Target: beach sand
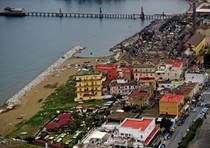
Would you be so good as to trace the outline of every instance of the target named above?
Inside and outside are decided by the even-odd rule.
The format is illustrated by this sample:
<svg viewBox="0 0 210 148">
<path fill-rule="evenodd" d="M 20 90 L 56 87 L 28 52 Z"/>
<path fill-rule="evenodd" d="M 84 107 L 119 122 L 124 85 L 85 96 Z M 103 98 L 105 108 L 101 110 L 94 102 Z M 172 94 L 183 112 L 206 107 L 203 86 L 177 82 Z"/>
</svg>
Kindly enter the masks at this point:
<svg viewBox="0 0 210 148">
<path fill-rule="evenodd" d="M 51 74 L 46 77 L 45 78 L 45 79 L 30 90 L 21 98 L 21 103 L 13 109 L 6 112 L 0 114 L 0 120 L 1 118 L 0 127 L 0 135 L 4 136 L 6 135 L 13 130 L 14 130 L 16 124 L 24 120 L 30 119 L 30 118 L 38 112 L 41 108 L 41 104 L 37 101 L 42 98 L 44 100 L 45 100 L 47 96 L 51 94 L 54 90 L 55 89 L 49 88 L 44 88 L 44 86 L 48 84 L 52 84 L 58 82 L 58 86 L 62 85 L 63 84 L 68 80 L 69 76 L 76 74 L 78 70 L 81 67 L 75 68 L 76 67 L 67 68 L 68 63 L 69 64 L 78 64 L 82 65 L 85 62 L 89 62 L 93 65 L 94 65 L 107 62 L 110 57 L 111 56 L 101 57 L 78 57 L 74 56 L 69 59 L 68 59 L 62 64 L 58 67 L 58 68 L 60 72 L 55 71 Z M 16 118 L 21 117 L 21 120 Z"/>
</svg>

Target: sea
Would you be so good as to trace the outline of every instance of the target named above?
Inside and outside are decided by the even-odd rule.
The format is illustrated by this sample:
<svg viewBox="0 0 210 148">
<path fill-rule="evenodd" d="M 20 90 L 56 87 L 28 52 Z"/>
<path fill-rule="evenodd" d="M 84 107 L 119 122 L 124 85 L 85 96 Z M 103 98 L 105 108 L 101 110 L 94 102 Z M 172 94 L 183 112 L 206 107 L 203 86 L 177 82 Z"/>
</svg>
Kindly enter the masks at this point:
<svg viewBox="0 0 210 148">
<path fill-rule="evenodd" d="M 40 17 L 34 17 L 30 16 L 22 17 L 12 17 L 0 16 L 0 105 L 4 104 L 12 96 L 31 81 L 38 75 L 47 68 L 71 48 L 77 45 L 80 45 L 88 48 L 76 55 L 81 56 L 99 56 L 110 55 L 112 54 L 109 49 L 123 40 L 142 30 L 146 26 L 150 24 L 152 20 L 126 19 L 102 19 L 92 18 Z M 176 14 L 185 13 L 189 8 L 189 4 L 184 0 L 0 0 L 0 10 L 2 10 L 6 7 L 23 8 L 27 11 L 54 12 L 59 12 L 59 8 L 64 12 L 73 12 L 98 13 L 101 7 L 103 13 L 138 14 L 136 13 L 141 13 L 141 8 L 142 6 L 145 14 L 155 14 L 159 13 Z"/>
</svg>

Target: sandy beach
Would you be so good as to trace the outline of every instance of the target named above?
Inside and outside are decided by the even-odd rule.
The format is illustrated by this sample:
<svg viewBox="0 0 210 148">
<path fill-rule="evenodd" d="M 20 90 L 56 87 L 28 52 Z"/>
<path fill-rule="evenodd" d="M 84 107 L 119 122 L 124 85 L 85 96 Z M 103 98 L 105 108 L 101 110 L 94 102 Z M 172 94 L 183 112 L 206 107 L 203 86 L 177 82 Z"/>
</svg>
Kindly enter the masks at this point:
<svg viewBox="0 0 210 148">
<path fill-rule="evenodd" d="M 0 113 L 1 122 L 0 123 L 0 136 L 5 136 L 15 128 L 15 124 L 16 124 L 24 120 L 30 119 L 30 118 L 38 112 L 41 108 L 41 104 L 37 101 L 42 98 L 44 100 L 45 100 L 47 96 L 51 94 L 55 89 L 49 88 L 47 88 L 43 87 L 49 84 L 53 84 L 57 82 L 58 83 L 58 87 L 66 82 L 71 75 L 75 75 L 80 67 L 80 66 L 77 65 L 81 65 L 85 62 L 89 62 L 93 65 L 95 65 L 99 63 L 103 63 L 107 62 L 110 56 L 102 57 L 79 57 L 75 56 L 72 54 L 71 56 L 67 58 L 59 64 L 55 64 L 54 66 L 50 67 L 42 73 L 35 79 L 36 83 L 31 83 L 35 81 L 33 80 L 32 82 L 25 86 L 27 89 L 20 89 L 25 91 L 23 94 L 21 93 L 19 100 L 21 100 L 15 107 L 15 108 L 6 112 L 2 113 Z M 13 99 L 10 103 L 10 104 L 14 104 L 14 100 Z M 70 65 L 76 65 L 74 66 L 68 66 Z M 29 86 L 32 88 L 28 88 Z"/>
</svg>

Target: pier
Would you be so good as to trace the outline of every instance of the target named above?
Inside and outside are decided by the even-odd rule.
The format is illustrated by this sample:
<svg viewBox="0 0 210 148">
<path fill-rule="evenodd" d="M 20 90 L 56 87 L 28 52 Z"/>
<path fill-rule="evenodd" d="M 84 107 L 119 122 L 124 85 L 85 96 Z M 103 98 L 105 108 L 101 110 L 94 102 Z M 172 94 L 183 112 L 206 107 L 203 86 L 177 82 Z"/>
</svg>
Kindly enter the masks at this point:
<svg viewBox="0 0 210 148">
<path fill-rule="evenodd" d="M 0 16 L 21 16 L 46 17 L 62 17 L 79 18 L 87 18 L 112 19 L 142 19 L 142 20 L 146 19 L 150 20 L 159 19 L 167 19 L 172 17 L 176 15 L 168 14 L 163 14 L 165 13 L 159 14 L 144 14 L 143 10 L 143 6 L 141 9 L 141 13 L 137 14 L 121 14 L 107 13 L 103 13 L 100 7 L 99 13 L 64 13 L 60 8 L 59 12 L 22 12 L 10 12 L 0 11 Z"/>
</svg>

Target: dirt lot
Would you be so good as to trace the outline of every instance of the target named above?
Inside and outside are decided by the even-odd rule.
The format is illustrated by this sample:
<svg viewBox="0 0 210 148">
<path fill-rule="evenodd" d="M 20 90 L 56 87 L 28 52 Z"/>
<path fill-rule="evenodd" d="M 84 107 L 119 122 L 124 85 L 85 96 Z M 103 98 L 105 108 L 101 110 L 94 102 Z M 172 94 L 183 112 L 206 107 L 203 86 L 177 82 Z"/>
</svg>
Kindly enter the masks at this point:
<svg viewBox="0 0 210 148">
<path fill-rule="evenodd" d="M 204 121 L 202 125 L 198 130 L 195 137 L 191 143 L 189 144 L 188 148 L 210 148 L 210 112 L 208 112 L 207 116 L 205 117 L 207 117 Z"/>
</svg>

